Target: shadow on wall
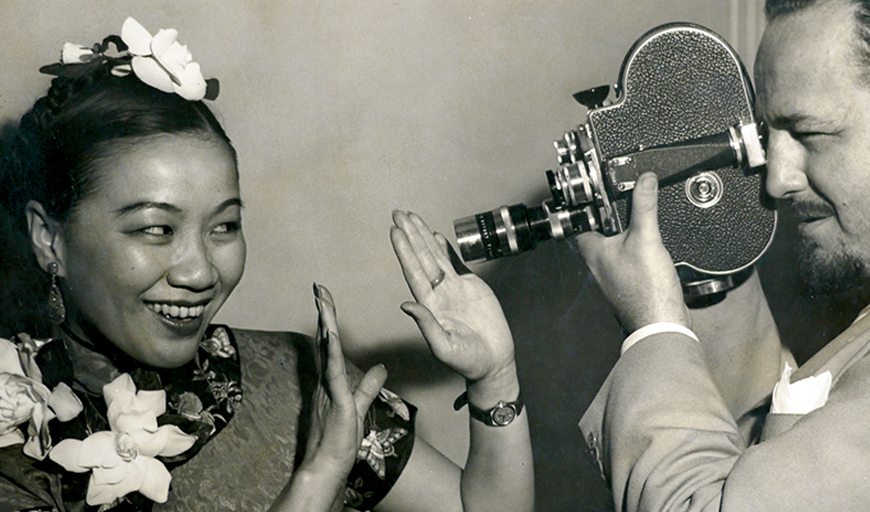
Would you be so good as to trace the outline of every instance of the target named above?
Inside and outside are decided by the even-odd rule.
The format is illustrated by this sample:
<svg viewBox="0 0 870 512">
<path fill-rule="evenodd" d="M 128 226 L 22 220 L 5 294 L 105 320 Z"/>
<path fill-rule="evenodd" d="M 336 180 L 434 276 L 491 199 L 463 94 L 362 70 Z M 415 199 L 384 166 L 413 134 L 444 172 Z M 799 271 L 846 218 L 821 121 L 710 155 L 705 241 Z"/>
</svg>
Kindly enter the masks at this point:
<svg viewBox="0 0 870 512">
<path fill-rule="evenodd" d="M 547 242 L 532 252 L 483 266 L 485 278 L 499 298 L 512 328 L 525 401 L 529 407 L 535 457 L 537 510 L 610 511 L 613 507 L 609 492 L 592 458 L 588 455 L 577 423 L 616 361 L 622 334 L 611 308 L 607 305 L 585 266 L 570 244 Z M 790 218 L 782 218 L 775 241 L 759 265 L 759 272 L 784 343 L 791 348 L 799 362 L 803 362 L 848 325 L 863 305 L 860 301 L 806 296 L 796 278 L 795 223 Z M 449 377 L 449 372 L 426 353 L 418 352 L 371 354 L 371 360 L 385 363 L 391 370 L 391 380 L 423 386 Z"/>
</svg>

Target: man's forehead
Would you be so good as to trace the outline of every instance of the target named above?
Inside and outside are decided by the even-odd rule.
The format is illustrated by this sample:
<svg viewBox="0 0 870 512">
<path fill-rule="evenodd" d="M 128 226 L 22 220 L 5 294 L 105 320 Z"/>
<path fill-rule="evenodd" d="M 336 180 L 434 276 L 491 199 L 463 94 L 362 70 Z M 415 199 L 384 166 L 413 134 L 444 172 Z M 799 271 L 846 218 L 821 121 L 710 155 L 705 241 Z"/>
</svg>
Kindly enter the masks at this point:
<svg viewBox="0 0 870 512">
<path fill-rule="evenodd" d="M 856 31 L 854 8 L 850 4 L 837 0 L 831 0 L 795 13 L 782 16 L 773 20 L 765 31 L 756 61 L 755 75 L 758 91 L 759 109 L 783 107 L 784 101 L 793 109 L 802 103 L 823 101 L 838 88 L 851 86 L 859 76 L 855 51 Z M 778 112 L 782 115 L 791 115 L 791 112 Z"/>
</svg>

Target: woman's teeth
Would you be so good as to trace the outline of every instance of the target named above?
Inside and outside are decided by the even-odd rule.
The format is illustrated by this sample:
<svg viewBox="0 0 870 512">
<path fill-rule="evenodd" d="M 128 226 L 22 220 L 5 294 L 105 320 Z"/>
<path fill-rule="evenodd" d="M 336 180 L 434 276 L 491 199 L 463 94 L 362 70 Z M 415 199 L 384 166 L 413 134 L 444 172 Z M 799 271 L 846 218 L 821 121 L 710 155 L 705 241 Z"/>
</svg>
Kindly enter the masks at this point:
<svg viewBox="0 0 870 512">
<path fill-rule="evenodd" d="M 149 303 L 148 307 L 157 313 L 169 317 L 182 319 L 189 318 L 197 318 L 203 314 L 205 307 L 202 305 L 190 307 L 165 304 Z"/>
</svg>

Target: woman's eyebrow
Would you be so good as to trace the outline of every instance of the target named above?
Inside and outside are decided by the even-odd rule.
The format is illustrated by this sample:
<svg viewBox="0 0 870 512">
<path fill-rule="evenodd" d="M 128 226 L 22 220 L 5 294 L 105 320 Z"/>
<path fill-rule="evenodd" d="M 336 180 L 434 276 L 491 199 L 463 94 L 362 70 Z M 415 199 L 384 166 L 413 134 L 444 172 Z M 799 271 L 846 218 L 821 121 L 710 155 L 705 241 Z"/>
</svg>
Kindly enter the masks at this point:
<svg viewBox="0 0 870 512">
<path fill-rule="evenodd" d="M 215 214 L 219 213 L 233 206 L 237 206 L 242 209 L 245 207 L 242 201 L 239 197 L 234 197 L 224 201 L 214 209 Z"/>
<path fill-rule="evenodd" d="M 135 212 L 153 208 L 162 210 L 173 213 L 180 213 L 182 209 L 172 204 L 163 202 L 151 201 L 140 201 L 120 208 L 114 211 L 117 215 L 124 216 L 129 215 Z"/>
<path fill-rule="evenodd" d="M 114 213 L 123 217 L 142 210 L 149 209 L 159 209 L 171 213 L 181 213 L 182 209 L 170 203 L 154 201 L 140 201 L 117 209 Z M 237 197 L 233 197 L 226 200 L 219 204 L 214 210 L 215 215 L 233 206 L 237 206 L 243 209 L 243 204 L 241 199 Z"/>
</svg>

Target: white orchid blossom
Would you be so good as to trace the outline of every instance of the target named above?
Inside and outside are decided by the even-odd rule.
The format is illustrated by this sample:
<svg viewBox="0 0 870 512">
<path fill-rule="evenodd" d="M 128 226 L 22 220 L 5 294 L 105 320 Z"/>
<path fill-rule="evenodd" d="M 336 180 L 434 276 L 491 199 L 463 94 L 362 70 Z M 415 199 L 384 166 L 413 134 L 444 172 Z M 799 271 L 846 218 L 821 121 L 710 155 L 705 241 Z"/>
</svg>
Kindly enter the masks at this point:
<svg viewBox="0 0 870 512">
<path fill-rule="evenodd" d="M 94 59 L 96 55 L 92 47 L 91 48 L 76 44 L 67 42 L 62 48 L 60 60 L 62 64 L 75 64 L 86 63 Z"/>
<path fill-rule="evenodd" d="M 99 505 L 106 504 L 135 491 L 156 502 L 162 503 L 167 500 L 171 474 L 156 456 L 176 456 L 190 449 L 196 441 L 195 437 L 186 434 L 173 424 L 158 427 L 157 418 L 166 411 L 165 391 L 137 391 L 130 375 L 125 373 L 103 387 L 103 392 L 108 408 L 108 419 L 111 430 L 94 433 L 83 441 L 74 439 L 66 439 L 57 444 L 48 456 L 68 471 L 81 473 L 92 471 L 86 498 L 88 505 Z"/>
<path fill-rule="evenodd" d="M 207 84 L 201 72 L 199 64 L 193 61 L 192 56 L 185 45 L 181 45 L 177 40 L 178 32 L 173 29 L 162 29 L 154 36 L 132 17 L 128 17 L 122 27 L 121 38 L 127 46 L 132 57 L 132 69 L 139 79 L 151 86 L 168 93 L 175 93 L 186 99 L 195 101 L 203 99 L 206 93 Z"/>
<path fill-rule="evenodd" d="M 32 458 L 43 460 L 51 446 L 47 431 L 47 423 L 56 417 L 61 421 L 69 421 L 81 412 L 83 406 L 67 384 L 61 383 L 52 391 L 42 383 L 42 376 L 31 357 L 35 354 L 35 345 L 32 351 L 20 352 L 17 346 L 7 339 L 0 339 L 0 447 L 24 443 L 24 453 Z M 27 437 L 17 427 L 28 422 Z M 25 342 L 34 343 L 28 337 Z"/>
</svg>

